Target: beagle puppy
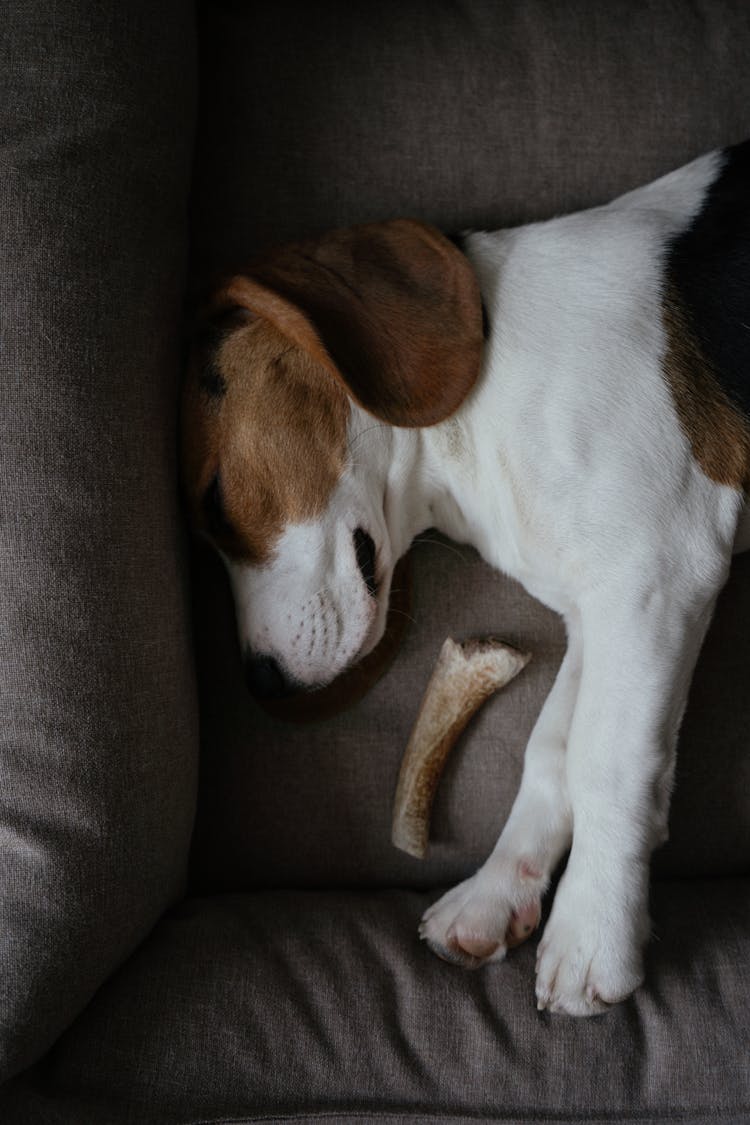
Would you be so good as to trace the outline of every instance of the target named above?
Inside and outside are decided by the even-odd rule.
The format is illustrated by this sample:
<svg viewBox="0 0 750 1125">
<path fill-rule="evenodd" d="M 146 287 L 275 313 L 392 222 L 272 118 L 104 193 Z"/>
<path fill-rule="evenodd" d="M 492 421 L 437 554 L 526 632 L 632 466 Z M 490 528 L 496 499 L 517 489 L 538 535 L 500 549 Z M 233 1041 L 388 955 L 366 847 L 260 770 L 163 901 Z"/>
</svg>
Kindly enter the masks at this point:
<svg viewBox="0 0 750 1125">
<path fill-rule="evenodd" d="M 750 471 L 750 142 L 709 154 L 605 206 L 513 229 L 469 233 L 457 244 L 423 222 L 400 220 L 352 227 L 271 252 L 222 284 L 208 303 L 183 394 L 184 479 L 195 526 L 211 537 L 227 565 L 250 686 L 267 696 L 325 684 L 373 648 L 383 633 L 393 566 L 417 534 L 431 526 L 467 544 L 565 618 L 567 653 L 528 743 L 520 791 L 496 847 L 484 866 L 427 910 L 419 930 L 433 952 L 466 967 L 503 960 L 508 946 L 539 923 L 541 896 L 564 853 L 570 853 L 538 951 L 536 993 L 539 1008 L 581 1016 L 600 1012 L 631 994 L 643 980 L 643 951 L 649 933 L 648 882 L 650 853 L 666 836 L 677 735 L 696 658 L 734 552 L 750 543 L 745 497 Z"/>
</svg>

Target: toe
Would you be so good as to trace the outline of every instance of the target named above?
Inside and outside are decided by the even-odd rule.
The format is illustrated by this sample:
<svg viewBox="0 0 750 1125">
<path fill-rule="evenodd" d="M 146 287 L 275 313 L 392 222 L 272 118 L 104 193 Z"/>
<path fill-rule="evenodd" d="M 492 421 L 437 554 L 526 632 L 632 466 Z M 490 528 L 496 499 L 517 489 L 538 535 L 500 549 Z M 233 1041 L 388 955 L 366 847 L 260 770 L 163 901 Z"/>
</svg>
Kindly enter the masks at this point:
<svg viewBox="0 0 750 1125">
<path fill-rule="evenodd" d="M 539 902 L 535 902 L 526 905 L 513 912 L 506 936 L 507 947 L 513 947 L 525 941 L 537 927 L 540 921 L 541 911 Z"/>
<path fill-rule="evenodd" d="M 426 937 L 426 943 L 431 952 L 446 962 L 450 964 L 469 969 L 474 969 L 482 966 L 483 960 L 472 955 L 458 944 L 454 937 L 444 944 Z"/>
<path fill-rule="evenodd" d="M 454 940 L 458 947 L 471 957 L 479 961 L 484 961 L 494 956 L 500 948 L 500 941 L 489 939 L 478 934 L 459 930 L 456 934 Z"/>
</svg>

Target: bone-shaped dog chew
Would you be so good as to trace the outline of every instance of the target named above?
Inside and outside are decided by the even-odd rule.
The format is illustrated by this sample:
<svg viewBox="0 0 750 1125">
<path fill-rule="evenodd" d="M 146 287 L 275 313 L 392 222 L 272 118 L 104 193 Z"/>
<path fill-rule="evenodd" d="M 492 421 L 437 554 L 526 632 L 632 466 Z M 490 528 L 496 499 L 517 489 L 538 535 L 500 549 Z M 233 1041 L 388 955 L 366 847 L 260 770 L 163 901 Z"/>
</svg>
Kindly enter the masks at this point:
<svg viewBox="0 0 750 1125">
<path fill-rule="evenodd" d="M 424 695 L 420 709 L 403 758 L 393 807 L 392 842 L 400 849 L 418 858 L 424 858 L 428 842 L 430 813 L 436 789 L 451 749 L 472 717 L 483 703 L 518 674 L 532 657 L 494 639 L 474 640 L 458 644 L 448 637 L 443 645 Z"/>
</svg>

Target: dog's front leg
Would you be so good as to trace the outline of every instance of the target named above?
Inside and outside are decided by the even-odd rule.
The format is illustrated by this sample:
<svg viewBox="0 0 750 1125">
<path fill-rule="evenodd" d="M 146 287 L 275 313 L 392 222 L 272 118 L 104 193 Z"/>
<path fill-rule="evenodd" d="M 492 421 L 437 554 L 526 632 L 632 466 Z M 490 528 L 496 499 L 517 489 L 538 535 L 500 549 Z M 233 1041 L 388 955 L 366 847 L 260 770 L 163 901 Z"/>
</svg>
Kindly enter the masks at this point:
<svg viewBox="0 0 750 1125">
<path fill-rule="evenodd" d="M 425 913 L 419 932 L 434 952 L 445 959 L 469 967 L 503 959 L 508 948 L 527 938 L 539 922 L 541 898 L 550 876 L 571 840 L 571 820 L 565 773 L 565 750 L 581 676 L 581 646 L 580 625 L 576 616 L 568 619 L 568 647 L 554 684 L 535 725 L 526 750 L 522 782 L 514 806 L 494 851 L 476 874 L 448 892 Z"/>
<path fill-rule="evenodd" d="M 649 861 L 654 846 L 664 840 L 677 734 L 695 661 L 709 620 L 720 581 L 711 591 L 690 589 L 690 582 L 674 582 L 669 589 L 655 584 L 633 596 L 619 588 L 611 598 L 597 593 L 582 609 L 583 672 L 566 754 L 566 773 L 574 825 L 572 849 L 537 956 L 537 1006 L 574 1015 L 594 1015 L 627 996 L 643 981 L 643 950 L 649 933 L 648 898 Z"/>
</svg>

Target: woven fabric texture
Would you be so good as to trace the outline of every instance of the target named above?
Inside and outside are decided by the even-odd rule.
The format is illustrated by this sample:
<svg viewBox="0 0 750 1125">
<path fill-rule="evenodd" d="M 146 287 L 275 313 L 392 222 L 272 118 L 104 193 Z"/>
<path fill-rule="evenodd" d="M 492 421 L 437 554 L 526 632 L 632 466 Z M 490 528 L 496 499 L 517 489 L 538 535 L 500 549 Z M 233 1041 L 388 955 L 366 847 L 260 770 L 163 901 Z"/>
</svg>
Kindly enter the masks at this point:
<svg viewBox="0 0 750 1125">
<path fill-rule="evenodd" d="M 355 6 L 336 0 L 311 5 L 282 0 L 275 5 L 206 5 L 200 23 L 203 75 L 193 215 L 194 273 L 243 262 L 257 247 L 334 226 L 404 214 L 434 221 L 448 231 L 538 219 L 605 201 L 710 149 L 750 136 L 750 24 L 745 3 L 571 2 L 408 4 Z M 499 834 L 518 786 L 524 744 L 551 684 L 565 643 L 558 619 L 466 550 L 420 545 L 415 566 L 414 625 L 388 677 L 357 708 L 317 727 L 298 728 L 268 719 L 249 699 L 242 680 L 231 601 L 221 565 L 201 552 L 196 571 L 204 771 L 195 855 L 196 887 L 234 889 L 262 886 L 432 886 L 467 874 L 485 857 Z M 731 873 L 750 869 L 750 759 L 745 751 L 750 702 L 746 689 L 748 564 L 740 559 L 698 672 L 682 740 L 670 847 L 658 857 L 663 874 Z M 399 761 L 434 661 L 446 634 L 458 638 L 495 632 L 532 651 L 534 663 L 481 713 L 454 756 L 440 789 L 434 814 L 435 844 L 425 865 L 398 854 L 389 844 L 389 818 Z"/>
<path fill-rule="evenodd" d="M 699 1119 L 723 1124 L 750 1112 L 750 1073 L 738 1045 L 749 1040 L 750 905 L 742 879 L 662 883 L 653 899 L 656 940 L 649 950 L 647 983 L 632 999 L 599 1019 L 573 1020 L 537 1012 L 532 989 L 536 938 L 500 964 L 471 973 L 437 960 L 416 938 L 416 924 L 430 897 L 415 892 L 331 893 L 274 892 L 188 901 L 164 919 L 138 953 L 106 987 L 33 1075 L 11 1087 L 0 1101 L 4 1121 L 22 1125 L 19 1106 L 51 1125 L 78 1125 L 83 1120 L 114 1125 L 144 1125 L 277 1119 L 369 1121 L 387 1113 L 406 1123 L 440 1119 L 496 1122 Z M 719 918 L 723 936 L 719 947 L 714 930 Z"/>
<path fill-rule="evenodd" d="M 0 51 L 0 616 L 0 1077 L 29 1061 L 48 1046 L 181 891 L 195 795 L 197 714 L 187 618 L 184 537 L 177 502 L 176 427 L 179 316 L 185 269 L 186 207 L 193 126 L 195 69 L 191 14 L 181 5 L 25 2 L 4 5 Z"/>
</svg>

